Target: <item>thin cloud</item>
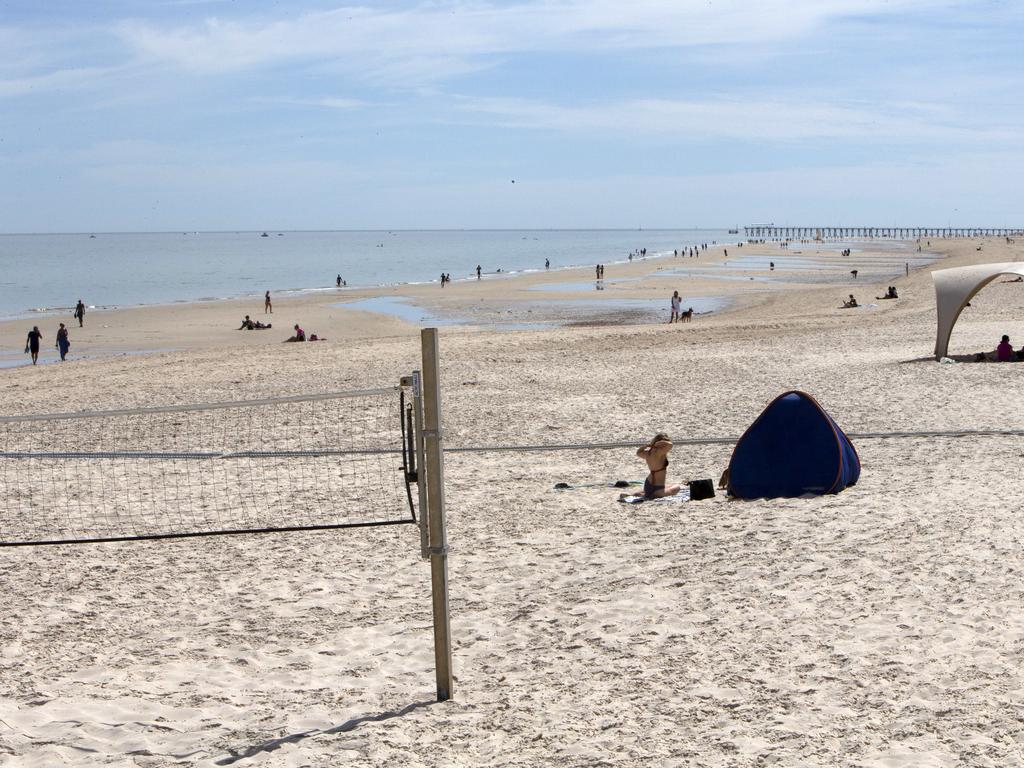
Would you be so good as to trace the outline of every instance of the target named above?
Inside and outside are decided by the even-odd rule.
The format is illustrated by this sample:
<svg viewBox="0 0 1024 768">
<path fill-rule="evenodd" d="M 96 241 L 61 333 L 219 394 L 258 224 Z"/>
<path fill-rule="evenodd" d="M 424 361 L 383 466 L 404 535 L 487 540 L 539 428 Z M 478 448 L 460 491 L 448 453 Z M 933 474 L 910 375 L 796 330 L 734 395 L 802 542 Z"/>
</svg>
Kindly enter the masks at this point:
<svg viewBox="0 0 1024 768">
<path fill-rule="evenodd" d="M 147 21 L 126 21 L 116 26 L 118 36 L 142 58 L 154 59 L 187 70 L 208 73 L 237 71 L 295 61 L 322 61 L 342 63 L 352 70 L 374 73 L 384 70 L 427 73 L 440 63 L 439 76 L 487 65 L 477 59 L 529 52 L 597 52 L 643 50 L 655 47 L 683 47 L 795 40 L 835 20 L 855 16 L 902 13 L 928 5 L 921 0 L 835 0 L 826 4 L 815 0 L 764 0 L 756 5 L 738 0 L 723 0 L 719 2 L 644 0 L 626 3 L 597 0 L 547 1 L 508 5 L 456 2 L 421 4 L 398 10 L 376 10 L 365 7 L 346 7 L 284 19 L 210 17 L 190 25 L 166 26 Z"/>
<path fill-rule="evenodd" d="M 675 139 L 730 139 L 766 141 L 792 141 L 808 139 L 929 140 L 1010 140 L 1019 134 L 1019 127 L 977 126 L 956 117 L 943 105 L 902 103 L 891 109 L 874 105 L 836 104 L 810 99 L 768 101 L 755 99 L 687 100 L 644 99 L 580 106 L 568 106 L 518 99 L 482 98 L 461 100 L 457 109 L 468 116 L 473 114 L 500 126 L 579 133 L 621 133 L 671 136 Z"/>
<path fill-rule="evenodd" d="M 109 74 L 111 70 L 103 68 L 88 67 L 52 71 L 46 74 L 0 79 L 0 98 L 6 98 L 50 91 L 61 90 L 75 90 L 93 83 Z"/>
<path fill-rule="evenodd" d="M 334 110 L 356 110 L 365 108 L 371 105 L 367 102 L 359 99 L 340 97 L 322 97 L 324 98 L 308 99 L 268 100 L 262 100 L 266 103 L 272 103 L 285 104 L 296 106 L 316 107 Z"/>
</svg>

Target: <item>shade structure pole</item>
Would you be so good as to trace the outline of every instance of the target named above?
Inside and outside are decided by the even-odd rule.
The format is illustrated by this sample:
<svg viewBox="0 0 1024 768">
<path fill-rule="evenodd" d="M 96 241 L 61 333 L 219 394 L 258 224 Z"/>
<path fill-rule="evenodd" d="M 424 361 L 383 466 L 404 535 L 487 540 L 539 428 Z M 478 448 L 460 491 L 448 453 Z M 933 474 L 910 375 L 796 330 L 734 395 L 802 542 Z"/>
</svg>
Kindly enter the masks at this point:
<svg viewBox="0 0 1024 768">
<path fill-rule="evenodd" d="M 447 564 L 448 546 L 445 520 L 443 438 L 441 427 L 441 405 L 439 375 L 439 348 L 437 328 L 426 328 L 421 331 L 423 403 L 423 437 L 427 494 L 428 550 L 431 572 L 435 663 L 437 692 L 437 701 L 446 701 L 453 695 L 453 684 Z"/>
</svg>

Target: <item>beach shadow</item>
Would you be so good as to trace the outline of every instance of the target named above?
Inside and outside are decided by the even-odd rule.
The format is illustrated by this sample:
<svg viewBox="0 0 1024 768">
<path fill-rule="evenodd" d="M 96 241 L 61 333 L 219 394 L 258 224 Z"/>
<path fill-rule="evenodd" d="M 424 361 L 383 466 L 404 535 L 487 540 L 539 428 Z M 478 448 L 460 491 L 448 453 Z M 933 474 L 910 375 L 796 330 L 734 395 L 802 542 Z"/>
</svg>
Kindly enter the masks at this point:
<svg viewBox="0 0 1024 768">
<path fill-rule="evenodd" d="M 232 765 L 238 762 L 266 752 L 272 752 L 284 745 L 298 743 L 310 737 L 351 732 L 364 723 L 373 722 L 379 722 L 403 716 L 417 709 L 439 703 L 433 700 L 412 703 L 400 709 L 354 718 L 340 724 L 327 729 L 314 729 L 269 740 L 238 751 L 229 750 L 233 754 L 215 761 L 214 765 Z"/>
<path fill-rule="evenodd" d="M 977 353 L 959 354 L 952 354 L 945 356 L 956 363 L 973 363 L 984 364 L 997 362 L 986 352 L 975 352 Z M 935 356 L 931 356 L 899 361 L 899 364 L 904 364 L 922 362 L 937 362 Z M 1012 360 L 1008 362 L 1018 362 Z"/>
</svg>

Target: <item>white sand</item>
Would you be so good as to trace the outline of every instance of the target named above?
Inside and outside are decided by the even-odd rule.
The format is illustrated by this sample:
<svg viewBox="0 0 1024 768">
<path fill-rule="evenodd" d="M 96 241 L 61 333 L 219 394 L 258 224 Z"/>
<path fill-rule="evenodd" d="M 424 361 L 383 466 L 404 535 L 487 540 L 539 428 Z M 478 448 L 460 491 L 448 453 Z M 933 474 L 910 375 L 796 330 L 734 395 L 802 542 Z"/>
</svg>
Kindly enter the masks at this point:
<svg viewBox="0 0 1024 768">
<path fill-rule="evenodd" d="M 552 485 L 643 478 L 631 450 L 450 454 L 446 462 L 456 699 L 434 705 L 428 574 L 413 527 L 167 542 L 0 550 L 0 765 L 97 765 L 516 765 L 737 765 L 1003 766 L 1023 763 L 1021 646 L 1024 641 L 1021 473 L 1024 437 L 855 439 L 864 467 L 860 484 L 836 496 L 770 501 L 619 505 L 613 488 L 552 492 Z M 923 271 L 898 280 L 823 287 L 758 285 L 736 310 L 682 325 L 608 326 L 515 332 L 447 329 L 441 334 L 447 446 L 604 442 L 667 431 L 677 439 L 739 435 L 774 396 L 791 387 L 810 391 L 849 433 L 895 430 L 1024 429 L 1020 392 L 1024 365 L 933 363 L 934 305 L 930 277 Z M 216 304 L 112 313 L 72 337 L 101 354 L 128 348 L 172 348 L 180 351 L 3 370 L 5 413 L 57 411 L 333 390 L 388 383 L 418 365 L 418 335 L 407 323 L 342 312 L 306 298 L 274 312 L 331 338 L 325 344 L 285 345 L 255 332 L 235 332 L 241 308 Z M 1024 343 L 1024 285 L 995 283 L 979 295 L 953 332 L 952 352 L 991 351 L 1003 332 Z M 670 480 L 718 476 L 728 461 L 730 446 L 678 446 L 671 455 Z M 943 265 L 1022 259 L 1024 245 L 949 243 Z M 444 303 L 512 302 L 521 283 L 488 281 L 445 289 Z M 851 289 L 863 303 L 893 282 L 903 298 L 854 311 L 836 308 Z M 628 287 L 633 295 L 691 285 L 654 274 Z M 707 294 L 752 290 L 739 281 L 717 281 Z M 16 345 L 22 323 L 0 328 L 0 337 Z M 660 265 L 629 266 L 639 277 Z"/>
</svg>

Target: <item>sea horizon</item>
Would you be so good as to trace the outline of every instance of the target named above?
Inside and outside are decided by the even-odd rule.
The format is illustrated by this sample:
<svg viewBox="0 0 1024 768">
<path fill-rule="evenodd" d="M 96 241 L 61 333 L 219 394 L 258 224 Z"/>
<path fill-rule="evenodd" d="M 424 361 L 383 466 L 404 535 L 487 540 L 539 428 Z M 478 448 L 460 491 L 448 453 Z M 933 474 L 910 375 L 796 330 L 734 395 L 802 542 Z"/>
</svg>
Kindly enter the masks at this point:
<svg viewBox="0 0 1024 768">
<path fill-rule="evenodd" d="M 0 235 L 0 261 L 5 271 L 0 283 L 0 319 L 21 319 L 69 312 L 80 298 L 90 309 L 235 299 L 262 295 L 267 289 L 276 295 L 334 289 L 340 275 L 348 288 L 368 288 L 439 282 L 442 271 L 454 280 L 474 279 L 477 264 L 486 279 L 535 271 L 568 269 L 598 263 L 613 264 L 627 261 L 631 253 L 645 249 L 650 257 L 703 243 L 720 243 L 731 237 L 727 229 L 683 228 L 675 229 L 469 229 L 265 230 L 241 230 L 102 233 L 41 233 Z"/>
</svg>

